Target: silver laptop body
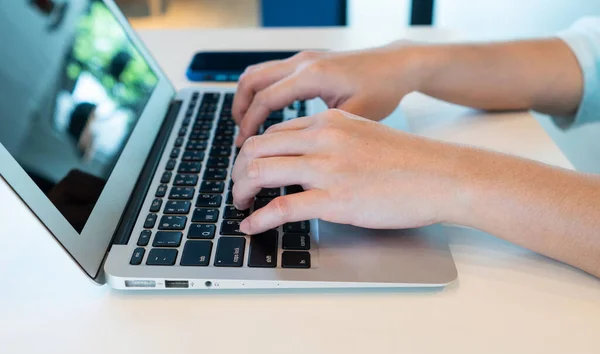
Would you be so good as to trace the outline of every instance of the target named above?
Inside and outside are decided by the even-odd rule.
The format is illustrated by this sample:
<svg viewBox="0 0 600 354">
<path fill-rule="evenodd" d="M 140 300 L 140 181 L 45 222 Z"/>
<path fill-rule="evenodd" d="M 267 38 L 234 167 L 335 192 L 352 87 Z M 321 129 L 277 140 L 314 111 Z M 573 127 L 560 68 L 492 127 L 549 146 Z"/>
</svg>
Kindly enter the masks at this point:
<svg viewBox="0 0 600 354">
<path fill-rule="evenodd" d="M 0 33 L 10 33 L 13 38 L 0 58 L 0 88 L 3 93 L 0 100 L 0 174 L 86 274 L 97 283 L 107 283 L 113 288 L 130 290 L 157 289 L 323 288 L 330 287 L 435 287 L 447 285 L 457 277 L 456 269 L 441 225 L 409 230 L 370 230 L 313 220 L 288 224 L 261 235 L 240 235 L 237 225 L 248 213 L 280 195 L 301 192 L 301 186 L 289 186 L 261 191 L 251 211 L 238 211 L 231 205 L 230 174 L 237 152 L 233 142 L 238 131 L 231 119 L 230 108 L 234 90 L 221 88 L 191 88 L 176 92 L 112 1 L 69 1 L 51 9 L 24 2 L 6 3 L 0 11 Z M 271 115 L 261 130 L 280 121 L 314 113 L 326 108 L 319 99 L 296 103 Z"/>
</svg>

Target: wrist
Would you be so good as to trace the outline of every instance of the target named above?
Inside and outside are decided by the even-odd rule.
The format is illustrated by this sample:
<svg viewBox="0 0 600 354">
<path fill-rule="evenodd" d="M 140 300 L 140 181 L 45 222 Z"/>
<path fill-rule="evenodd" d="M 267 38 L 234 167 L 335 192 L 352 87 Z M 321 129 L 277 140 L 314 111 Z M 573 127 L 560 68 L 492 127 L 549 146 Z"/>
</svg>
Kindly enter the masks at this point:
<svg viewBox="0 0 600 354">
<path fill-rule="evenodd" d="M 396 81 L 404 87 L 409 83 L 410 91 L 428 92 L 429 83 L 434 82 L 436 73 L 441 71 L 446 62 L 446 52 L 445 48 L 441 46 L 423 45 L 416 45 L 412 44 L 399 48 L 396 54 L 398 59 L 395 61 L 400 64 L 397 71 L 400 76 Z"/>
</svg>

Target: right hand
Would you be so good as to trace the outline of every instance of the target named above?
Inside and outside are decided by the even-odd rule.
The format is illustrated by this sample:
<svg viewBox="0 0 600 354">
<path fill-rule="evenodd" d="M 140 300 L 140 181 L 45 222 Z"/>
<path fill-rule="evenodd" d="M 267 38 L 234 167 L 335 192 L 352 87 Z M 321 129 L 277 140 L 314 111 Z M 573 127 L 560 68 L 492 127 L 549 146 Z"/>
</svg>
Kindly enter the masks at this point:
<svg viewBox="0 0 600 354">
<path fill-rule="evenodd" d="M 267 62 L 248 67 L 240 79 L 232 110 L 233 118 L 240 127 L 240 132 L 235 144 L 240 147 L 246 139 L 256 133 L 258 128 L 271 112 L 283 108 L 297 100 L 304 100 L 319 97 L 331 108 L 336 108 L 377 121 L 386 117 L 397 107 L 403 96 L 417 89 L 415 70 L 405 49 L 409 48 L 401 43 L 396 42 L 389 46 L 361 51 L 336 53 L 314 52 L 302 52 L 288 59 Z"/>
</svg>

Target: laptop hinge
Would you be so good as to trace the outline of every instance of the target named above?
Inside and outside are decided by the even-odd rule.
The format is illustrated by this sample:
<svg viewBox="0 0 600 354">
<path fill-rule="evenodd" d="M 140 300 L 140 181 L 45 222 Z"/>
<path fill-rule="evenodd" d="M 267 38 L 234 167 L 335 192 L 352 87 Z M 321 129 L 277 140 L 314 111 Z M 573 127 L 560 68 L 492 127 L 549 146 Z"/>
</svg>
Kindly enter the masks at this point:
<svg viewBox="0 0 600 354">
<path fill-rule="evenodd" d="M 183 103 L 181 100 L 173 100 L 170 105 L 165 118 L 140 174 L 123 213 L 111 242 L 111 246 L 115 244 L 124 245 L 128 243 L 130 237 L 141 208 L 149 189 L 150 185 L 155 174 L 161 157 L 164 151 L 175 122 Z"/>
</svg>

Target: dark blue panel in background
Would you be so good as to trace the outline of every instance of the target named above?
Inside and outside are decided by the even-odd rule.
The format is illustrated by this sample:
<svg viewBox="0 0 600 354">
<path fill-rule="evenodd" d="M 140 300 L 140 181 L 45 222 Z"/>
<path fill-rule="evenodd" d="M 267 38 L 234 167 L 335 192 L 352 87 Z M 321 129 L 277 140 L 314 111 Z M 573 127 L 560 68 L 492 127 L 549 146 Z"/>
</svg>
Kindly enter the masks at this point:
<svg viewBox="0 0 600 354">
<path fill-rule="evenodd" d="M 262 27 L 309 27 L 332 26 L 346 26 L 346 0 L 260 0 L 261 5 Z"/>
</svg>

